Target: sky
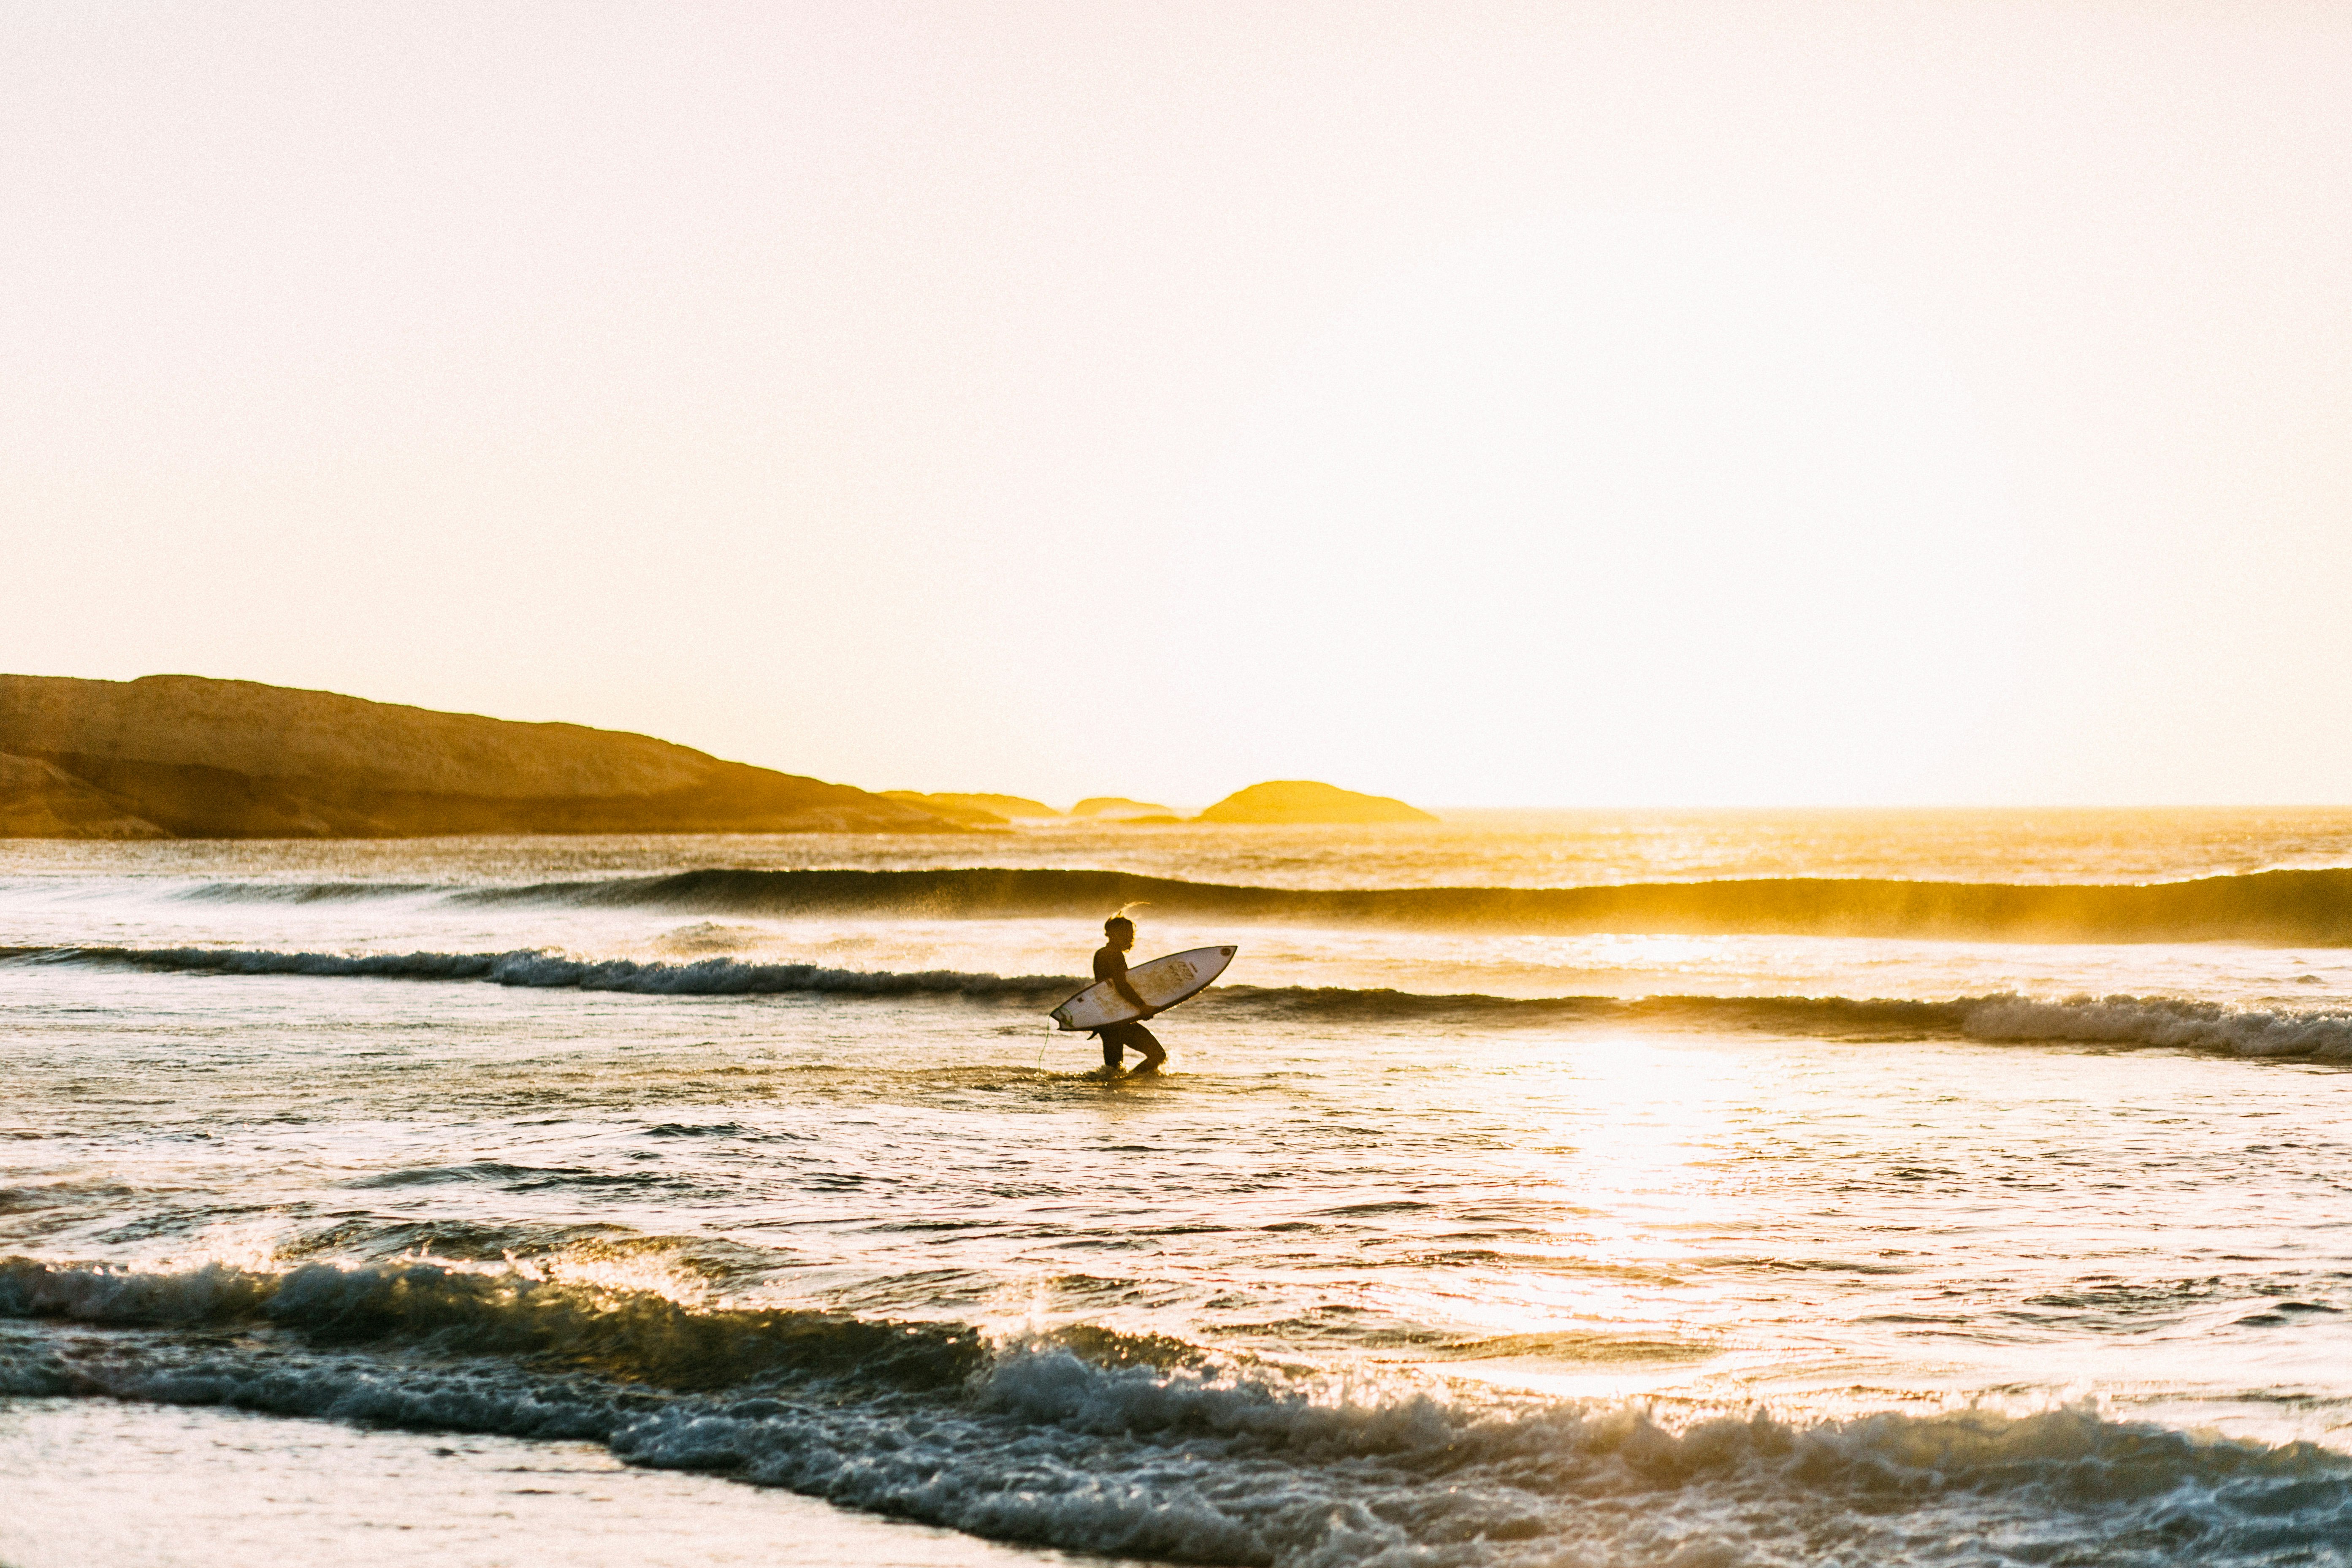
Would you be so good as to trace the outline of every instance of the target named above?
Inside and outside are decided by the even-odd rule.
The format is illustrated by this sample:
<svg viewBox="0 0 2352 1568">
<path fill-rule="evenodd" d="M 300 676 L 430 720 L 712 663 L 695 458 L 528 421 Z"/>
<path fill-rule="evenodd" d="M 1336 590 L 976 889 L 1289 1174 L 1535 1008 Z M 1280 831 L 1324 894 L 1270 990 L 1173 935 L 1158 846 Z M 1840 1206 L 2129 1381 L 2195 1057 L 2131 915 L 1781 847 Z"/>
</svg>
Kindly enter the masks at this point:
<svg viewBox="0 0 2352 1568">
<path fill-rule="evenodd" d="M 652 733 L 732 758 L 862 785 L 1206 803 L 1257 779 L 1309 777 L 1437 805 L 2352 802 L 2352 8 L 2339 4 L 420 4 L 6 5 L 0 18 L 0 670 L 116 679 L 184 672 Z"/>
</svg>

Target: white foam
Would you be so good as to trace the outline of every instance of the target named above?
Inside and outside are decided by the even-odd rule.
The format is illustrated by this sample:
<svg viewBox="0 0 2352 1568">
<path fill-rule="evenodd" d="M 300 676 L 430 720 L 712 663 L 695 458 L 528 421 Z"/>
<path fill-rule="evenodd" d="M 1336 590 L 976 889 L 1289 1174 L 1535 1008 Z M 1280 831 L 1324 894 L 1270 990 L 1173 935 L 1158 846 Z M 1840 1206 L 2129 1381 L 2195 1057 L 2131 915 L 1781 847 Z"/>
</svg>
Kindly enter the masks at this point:
<svg viewBox="0 0 2352 1568">
<path fill-rule="evenodd" d="M 144 949 L 79 947 L 16 953 L 17 959 L 53 963 L 115 963 L 152 970 L 253 976 L 280 975 L 427 980 L 484 980 L 505 986 L 664 994 L 713 995 L 814 993 L 865 995 L 1051 994 L 1081 984 L 1068 976 L 1014 976 L 940 970 L 908 973 L 849 970 L 802 963 L 749 963 L 720 956 L 682 963 L 575 959 L 534 949 L 487 954 L 423 952 L 352 954 L 193 947 Z"/>
<path fill-rule="evenodd" d="M 2122 995 L 2044 1001 L 2015 996 L 1989 998 L 1968 1008 L 1963 1028 L 1971 1037 L 1988 1039 L 2083 1041 L 2224 1051 L 2244 1057 L 2312 1057 L 2326 1059 L 2352 1058 L 2352 1013 L 2334 1009 L 2305 1011 L 2232 1007 L 2208 1002 Z"/>
<path fill-rule="evenodd" d="M 0 1271 L 0 1393 L 99 1394 L 417 1427 L 600 1440 L 632 1464 L 708 1470 L 1001 1539 L 1084 1551 L 1197 1562 L 1448 1568 L 1580 1561 L 1922 1563 L 2012 1559 L 2252 1564 L 2325 1562 L 2352 1531 L 2352 1459 L 2311 1447 L 2212 1442 L 2072 1406 L 2018 1417 L 1969 1410 L 1792 1426 L 1759 1412 L 1668 1425 L 1636 1405 L 1454 1393 L 1431 1384 L 1307 1377 L 1202 1355 L 1181 1368 L 1097 1364 L 1048 1335 L 998 1344 L 965 1379 L 873 1381 L 829 1334 L 969 1343 L 969 1331 L 697 1310 L 666 1300 L 418 1265 L 259 1274 L 214 1268 L 170 1276 L 13 1263 Z M 568 1369 L 646 1343 L 723 1356 L 622 1382 Z M 151 1326 L 91 1338 L 26 1322 L 28 1313 L 94 1323 L 252 1324 L 257 1336 L 238 1346 Z M 803 1343 L 823 1352 L 810 1368 L 793 1359 Z"/>
</svg>

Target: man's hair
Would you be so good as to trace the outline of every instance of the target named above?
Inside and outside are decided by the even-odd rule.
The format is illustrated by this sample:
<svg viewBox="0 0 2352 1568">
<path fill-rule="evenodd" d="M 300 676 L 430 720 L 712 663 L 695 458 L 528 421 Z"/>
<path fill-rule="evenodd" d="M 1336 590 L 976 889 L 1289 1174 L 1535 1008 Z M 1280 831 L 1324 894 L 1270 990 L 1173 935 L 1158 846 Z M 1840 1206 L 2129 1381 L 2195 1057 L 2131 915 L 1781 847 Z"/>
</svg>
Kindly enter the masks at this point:
<svg viewBox="0 0 2352 1568">
<path fill-rule="evenodd" d="M 1117 929 L 1124 928 L 1129 931 L 1134 930 L 1134 922 L 1124 915 L 1114 915 L 1104 922 L 1104 933 L 1110 936 Z"/>
</svg>

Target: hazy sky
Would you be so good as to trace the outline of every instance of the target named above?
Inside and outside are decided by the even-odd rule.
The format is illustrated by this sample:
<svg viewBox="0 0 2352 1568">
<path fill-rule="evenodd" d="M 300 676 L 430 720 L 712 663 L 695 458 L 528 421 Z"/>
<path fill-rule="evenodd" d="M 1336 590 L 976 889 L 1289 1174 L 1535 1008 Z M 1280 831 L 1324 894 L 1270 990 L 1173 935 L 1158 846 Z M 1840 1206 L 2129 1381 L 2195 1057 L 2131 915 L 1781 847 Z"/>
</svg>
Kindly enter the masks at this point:
<svg viewBox="0 0 2352 1568">
<path fill-rule="evenodd" d="M 1107 4 L 43 5 L 0 14 L 0 669 L 116 678 L 183 671 L 651 732 L 732 757 L 862 784 L 1204 802 L 1258 778 L 1308 776 L 1439 805 L 2352 800 L 2352 5 L 1897 5 Z"/>
</svg>

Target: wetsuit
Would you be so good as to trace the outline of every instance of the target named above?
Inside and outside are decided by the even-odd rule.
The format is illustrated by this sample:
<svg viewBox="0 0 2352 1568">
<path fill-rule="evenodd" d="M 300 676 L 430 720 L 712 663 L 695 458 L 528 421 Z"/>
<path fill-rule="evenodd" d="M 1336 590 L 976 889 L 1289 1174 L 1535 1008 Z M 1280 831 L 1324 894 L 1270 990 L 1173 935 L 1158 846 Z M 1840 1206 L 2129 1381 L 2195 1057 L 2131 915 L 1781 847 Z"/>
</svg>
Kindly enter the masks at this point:
<svg viewBox="0 0 2352 1568">
<path fill-rule="evenodd" d="M 1159 1043 L 1139 1019 L 1105 1026 L 1096 1032 L 1101 1042 L 1106 1068 L 1119 1068 L 1126 1049 L 1131 1047 L 1149 1058 L 1159 1053 Z M 1107 943 L 1094 953 L 1093 971 L 1096 980 L 1124 980 L 1128 967 L 1123 952 Z"/>
</svg>

